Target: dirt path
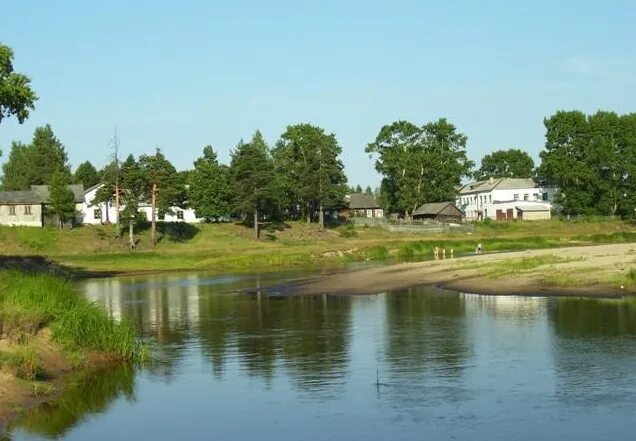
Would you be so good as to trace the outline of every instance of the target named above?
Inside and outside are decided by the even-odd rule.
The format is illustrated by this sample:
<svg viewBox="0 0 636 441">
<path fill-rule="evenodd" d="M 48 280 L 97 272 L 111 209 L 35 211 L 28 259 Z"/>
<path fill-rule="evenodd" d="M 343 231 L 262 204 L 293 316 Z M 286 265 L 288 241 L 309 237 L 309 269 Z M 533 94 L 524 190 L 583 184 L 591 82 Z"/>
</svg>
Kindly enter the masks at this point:
<svg viewBox="0 0 636 441">
<path fill-rule="evenodd" d="M 630 270 L 636 267 L 636 243 L 573 247 L 479 255 L 460 258 L 414 263 L 405 263 L 333 274 L 295 282 L 285 286 L 272 288 L 283 290 L 292 295 L 304 295 L 324 293 L 345 294 L 366 294 L 383 292 L 421 285 L 434 285 L 466 292 L 490 294 L 545 295 L 578 295 L 617 296 L 636 292 L 635 282 L 628 275 Z"/>
</svg>

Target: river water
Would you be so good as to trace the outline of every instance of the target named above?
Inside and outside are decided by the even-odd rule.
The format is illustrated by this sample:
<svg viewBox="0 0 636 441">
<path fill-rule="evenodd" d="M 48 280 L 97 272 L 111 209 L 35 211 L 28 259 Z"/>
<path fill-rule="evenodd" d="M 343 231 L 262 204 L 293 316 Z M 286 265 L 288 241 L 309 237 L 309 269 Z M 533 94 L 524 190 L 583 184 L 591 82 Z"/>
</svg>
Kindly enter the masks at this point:
<svg viewBox="0 0 636 441">
<path fill-rule="evenodd" d="M 480 296 L 423 288 L 355 297 L 334 296 L 282 297 L 243 293 L 241 289 L 275 281 L 276 276 L 214 276 L 192 274 L 88 280 L 77 287 L 89 298 L 105 306 L 113 317 L 133 319 L 142 337 L 154 345 L 156 358 L 148 367 L 112 369 L 74 380 L 65 393 L 50 405 L 33 409 L 12 426 L 5 439 L 124 440 L 383 440 L 448 439 L 485 440 L 615 440 L 634 439 L 636 427 L 636 302 L 625 300 L 501 297 Z"/>
</svg>

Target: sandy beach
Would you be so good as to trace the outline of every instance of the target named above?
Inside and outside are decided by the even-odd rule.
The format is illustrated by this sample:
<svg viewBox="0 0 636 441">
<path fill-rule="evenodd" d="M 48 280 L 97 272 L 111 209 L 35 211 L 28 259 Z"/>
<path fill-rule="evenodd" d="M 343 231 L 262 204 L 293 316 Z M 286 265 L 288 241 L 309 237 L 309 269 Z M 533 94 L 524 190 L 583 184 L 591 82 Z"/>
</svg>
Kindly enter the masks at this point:
<svg viewBox="0 0 636 441">
<path fill-rule="evenodd" d="M 397 290 L 414 286 L 431 285 L 466 292 L 499 295 L 505 294 L 518 295 L 562 295 L 614 297 L 636 293 L 634 284 L 620 283 L 636 265 L 636 243 L 595 246 L 586 246 L 477 255 L 459 258 L 412 263 L 403 263 L 331 274 L 293 282 L 283 287 L 271 287 L 272 291 L 279 290 L 291 295 L 307 295 L 325 293 L 358 295 Z"/>
</svg>

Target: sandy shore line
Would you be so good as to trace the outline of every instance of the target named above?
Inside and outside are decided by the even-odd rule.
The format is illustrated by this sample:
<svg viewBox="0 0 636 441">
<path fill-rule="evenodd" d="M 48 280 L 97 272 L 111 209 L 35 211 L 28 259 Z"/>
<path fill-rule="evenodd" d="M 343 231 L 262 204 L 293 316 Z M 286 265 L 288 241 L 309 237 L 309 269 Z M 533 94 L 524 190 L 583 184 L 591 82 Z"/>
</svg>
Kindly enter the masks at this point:
<svg viewBox="0 0 636 441">
<path fill-rule="evenodd" d="M 615 297 L 636 293 L 634 284 L 619 284 L 632 268 L 636 268 L 636 243 L 586 246 L 487 254 L 451 259 L 412 263 L 404 263 L 332 274 L 292 282 L 287 284 L 270 287 L 267 291 L 293 295 L 308 295 L 324 293 L 358 295 L 393 291 L 415 286 L 432 285 L 464 292 L 498 295 L 558 295 Z M 539 264 L 542 259 L 547 260 L 546 264 Z M 537 265 L 531 268 L 523 268 L 528 266 Z M 527 263 L 534 258 L 535 262 Z"/>
</svg>

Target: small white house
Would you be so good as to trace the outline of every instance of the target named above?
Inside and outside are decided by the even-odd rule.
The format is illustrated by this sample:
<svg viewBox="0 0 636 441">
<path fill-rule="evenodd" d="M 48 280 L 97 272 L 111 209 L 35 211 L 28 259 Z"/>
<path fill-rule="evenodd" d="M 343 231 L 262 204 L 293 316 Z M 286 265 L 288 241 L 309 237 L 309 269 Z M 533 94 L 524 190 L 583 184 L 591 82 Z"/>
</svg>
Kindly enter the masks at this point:
<svg viewBox="0 0 636 441">
<path fill-rule="evenodd" d="M 98 184 L 85 191 L 84 202 L 78 206 L 83 224 L 95 224 L 114 223 L 118 220 L 116 208 L 114 202 L 110 203 L 102 203 L 94 204 L 97 191 L 104 185 Z M 172 214 L 166 214 L 163 216 L 157 215 L 156 220 L 159 222 L 176 222 L 199 223 L 205 220 L 197 217 L 193 208 L 187 208 L 171 207 Z M 144 213 L 149 222 L 152 218 L 152 205 L 144 203 L 140 205 L 139 211 Z"/>
<path fill-rule="evenodd" d="M 465 214 L 467 220 L 510 220 L 514 219 L 527 220 L 550 219 L 553 200 L 558 190 L 554 187 L 540 184 L 532 179 L 520 178 L 491 178 L 484 181 L 472 182 L 461 187 L 455 203 Z"/>
</svg>

